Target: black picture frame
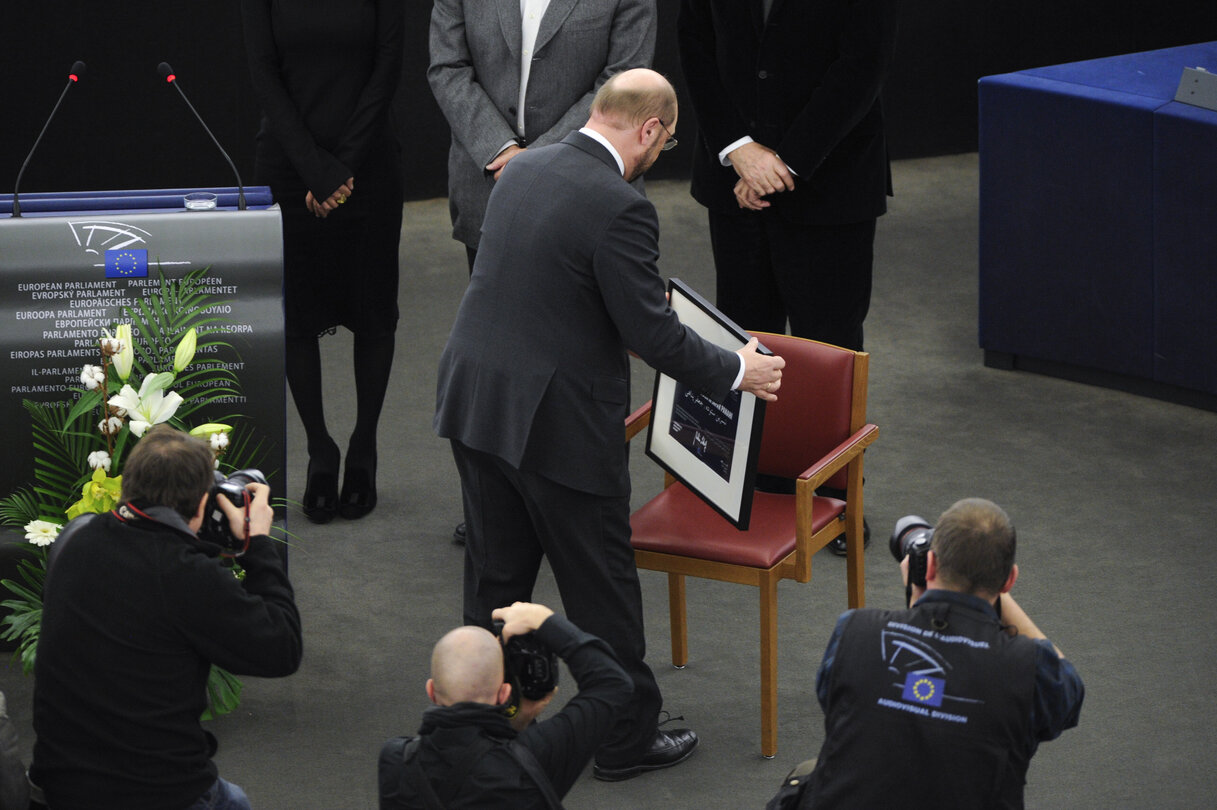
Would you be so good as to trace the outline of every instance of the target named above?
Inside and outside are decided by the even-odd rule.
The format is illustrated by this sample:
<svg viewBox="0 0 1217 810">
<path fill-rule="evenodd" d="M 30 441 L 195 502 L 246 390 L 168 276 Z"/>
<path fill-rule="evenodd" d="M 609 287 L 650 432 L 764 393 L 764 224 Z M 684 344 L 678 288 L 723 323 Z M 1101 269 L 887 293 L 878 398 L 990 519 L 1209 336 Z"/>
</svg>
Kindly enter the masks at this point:
<svg viewBox="0 0 1217 810">
<path fill-rule="evenodd" d="M 689 389 L 662 372 L 656 372 L 652 399 L 652 413 L 647 434 L 646 455 L 704 501 L 725 519 L 741 531 L 747 530 L 749 525 L 766 402 L 749 393 L 734 391 L 722 403 Z M 682 323 L 710 342 L 731 351 L 741 349 L 752 337 L 690 287 L 675 277 L 669 280 L 669 301 Z"/>
</svg>

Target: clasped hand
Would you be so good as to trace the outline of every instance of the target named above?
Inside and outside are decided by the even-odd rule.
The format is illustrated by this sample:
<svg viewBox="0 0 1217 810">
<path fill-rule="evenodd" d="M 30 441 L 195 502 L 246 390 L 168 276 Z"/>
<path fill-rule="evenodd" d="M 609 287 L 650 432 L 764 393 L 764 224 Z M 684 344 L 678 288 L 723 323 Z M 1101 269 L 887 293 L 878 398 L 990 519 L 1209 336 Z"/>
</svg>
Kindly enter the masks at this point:
<svg viewBox="0 0 1217 810">
<path fill-rule="evenodd" d="M 331 212 L 336 209 L 339 205 L 344 204 L 353 193 L 354 180 L 351 176 L 341 185 L 324 201 L 318 202 L 310 190 L 306 193 L 305 204 L 307 209 L 317 217 L 325 218 Z"/>
<path fill-rule="evenodd" d="M 771 204 L 762 197 L 783 191 L 792 191 L 795 187 L 794 175 L 774 150 L 755 142 L 749 142 L 731 151 L 727 157 L 740 178 L 733 191 L 740 207 L 751 210 L 762 210 Z"/>
</svg>

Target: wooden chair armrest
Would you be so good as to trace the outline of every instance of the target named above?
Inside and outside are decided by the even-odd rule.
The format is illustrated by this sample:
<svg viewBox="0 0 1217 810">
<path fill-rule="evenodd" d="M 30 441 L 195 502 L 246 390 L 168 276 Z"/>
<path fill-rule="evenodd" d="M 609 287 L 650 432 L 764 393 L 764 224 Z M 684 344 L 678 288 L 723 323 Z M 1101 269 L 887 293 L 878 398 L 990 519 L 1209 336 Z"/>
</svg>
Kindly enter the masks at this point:
<svg viewBox="0 0 1217 810">
<path fill-rule="evenodd" d="M 628 442 L 636 435 L 649 425 L 651 417 L 652 402 L 649 400 L 628 416 L 625 421 L 625 432 L 626 442 Z"/>
<path fill-rule="evenodd" d="M 800 489 L 815 490 L 858 455 L 878 437 L 879 429 L 875 424 L 866 424 L 856 432 L 809 468 L 799 475 Z"/>
</svg>

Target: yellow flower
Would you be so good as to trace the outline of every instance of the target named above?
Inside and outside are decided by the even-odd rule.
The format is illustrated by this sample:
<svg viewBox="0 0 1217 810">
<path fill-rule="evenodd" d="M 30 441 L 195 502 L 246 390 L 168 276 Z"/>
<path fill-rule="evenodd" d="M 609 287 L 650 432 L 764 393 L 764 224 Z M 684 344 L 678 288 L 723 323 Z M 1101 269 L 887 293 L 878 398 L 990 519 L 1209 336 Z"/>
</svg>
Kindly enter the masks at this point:
<svg viewBox="0 0 1217 810">
<path fill-rule="evenodd" d="M 67 510 L 67 516 L 69 520 L 86 513 L 104 513 L 109 511 L 117 505 L 121 492 L 121 475 L 112 478 L 107 476 L 105 470 L 99 467 L 82 489 L 82 497 Z"/>
</svg>

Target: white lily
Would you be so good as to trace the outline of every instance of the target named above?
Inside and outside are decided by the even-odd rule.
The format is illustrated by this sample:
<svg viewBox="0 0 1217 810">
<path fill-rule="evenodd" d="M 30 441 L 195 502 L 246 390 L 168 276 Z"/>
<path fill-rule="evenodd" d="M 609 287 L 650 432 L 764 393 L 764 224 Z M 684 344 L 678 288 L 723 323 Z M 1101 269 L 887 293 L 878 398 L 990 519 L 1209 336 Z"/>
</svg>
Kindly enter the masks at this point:
<svg viewBox="0 0 1217 810">
<path fill-rule="evenodd" d="M 116 337 L 121 343 L 120 350 L 113 357 L 112 362 L 120 380 L 126 382 L 130 375 L 132 370 L 134 354 L 132 336 L 132 328 L 130 322 L 117 325 L 116 332 Z"/>
<path fill-rule="evenodd" d="M 173 392 L 165 393 L 163 389 L 172 381 L 173 375 L 166 373 L 146 375 L 138 393 L 129 385 L 124 385 L 118 394 L 107 401 L 110 406 L 126 410 L 132 434 L 139 438 L 150 426 L 165 422 L 172 418 L 183 401 L 181 396 Z"/>
<path fill-rule="evenodd" d="M 35 520 L 25 525 L 26 541 L 38 546 L 48 546 L 56 539 L 62 526 L 59 524 L 41 520 Z"/>
<path fill-rule="evenodd" d="M 175 372 L 180 373 L 191 363 L 195 354 L 197 345 L 197 332 L 195 328 L 191 328 L 183 337 L 176 349 L 173 367 Z"/>
</svg>

